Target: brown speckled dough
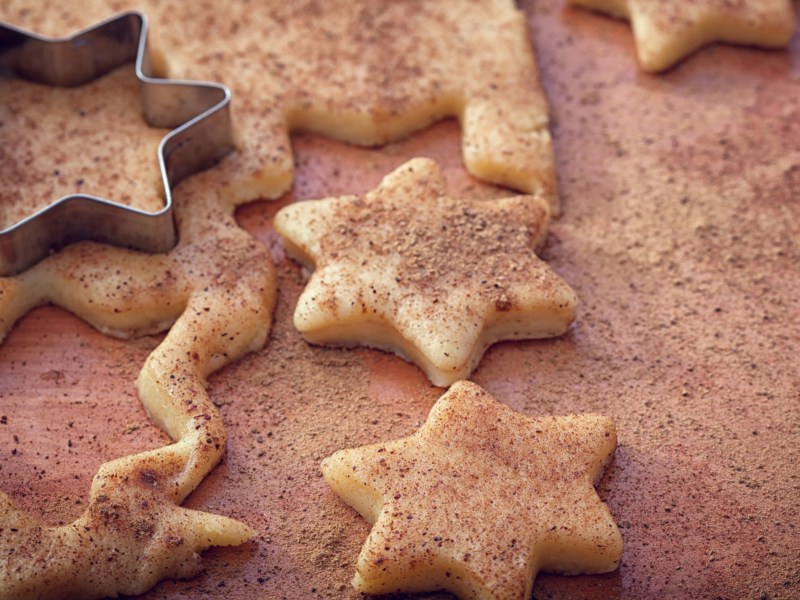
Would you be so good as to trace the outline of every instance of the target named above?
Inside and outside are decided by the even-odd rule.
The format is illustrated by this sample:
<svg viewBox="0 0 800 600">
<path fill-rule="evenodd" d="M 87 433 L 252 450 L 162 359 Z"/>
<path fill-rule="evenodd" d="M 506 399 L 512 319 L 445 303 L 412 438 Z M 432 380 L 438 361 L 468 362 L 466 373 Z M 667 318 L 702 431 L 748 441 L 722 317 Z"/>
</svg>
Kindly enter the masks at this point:
<svg viewBox="0 0 800 600">
<path fill-rule="evenodd" d="M 619 438 L 617 452 L 596 490 L 618 522 L 625 546 L 619 570 L 606 574 L 571 577 L 540 573 L 534 583 L 533 596 L 547 600 L 674 598 L 795 600 L 800 582 L 798 521 L 800 442 L 798 347 L 800 336 L 800 287 L 795 275 L 800 256 L 800 39 L 794 38 L 785 53 L 715 45 L 658 78 L 631 68 L 634 51 L 630 27 L 551 0 L 522 1 L 553 113 L 553 130 L 564 216 L 552 224 L 541 255 L 581 298 L 572 332 L 551 340 L 500 343 L 489 349 L 471 378 L 517 412 L 532 416 L 593 412 L 613 418 Z M 430 156 L 440 164 L 452 197 L 506 198 L 510 191 L 482 185 L 463 170 L 459 125 L 451 120 L 378 150 L 356 148 L 304 133 L 291 139 L 297 160 L 294 190 L 275 203 L 251 203 L 237 212 L 238 222 L 265 244 L 276 261 L 279 295 L 268 345 L 209 377 L 207 394 L 226 424 L 227 452 L 182 506 L 237 518 L 257 531 L 252 543 L 206 551 L 201 572 L 190 580 L 164 581 L 141 597 L 148 600 L 208 599 L 364 600 L 349 584 L 370 526 L 330 490 L 320 475 L 319 462 L 336 451 L 409 436 L 421 426 L 441 391 L 417 368 L 396 357 L 369 349 L 341 350 L 308 345 L 294 329 L 291 317 L 304 283 L 296 262 L 287 259 L 271 224 L 275 211 L 294 200 L 368 193 L 388 173 L 413 157 Z M 163 341 L 157 334 L 123 342 L 103 335 L 61 309 L 41 306 L 19 320 L 0 347 L 0 487 L 17 505 L 51 525 L 71 522 L 86 509 L 91 479 L 100 464 L 120 456 L 164 446 L 171 439 L 147 418 L 133 383 L 148 355 Z M 453 600 L 448 593 L 425 593 L 391 600 Z M 67 9 L 50 12 L 72 20 L 83 16 Z"/>
<path fill-rule="evenodd" d="M 233 205 L 218 193 L 218 176 L 208 172 L 193 177 L 174 191 L 180 242 L 169 254 L 150 255 L 87 242 L 72 245 L 15 276 L 0 279 L 0 338 L 5 337 L 16 323 L 36 306 L 50 303 L 69 310 L 106 333 L 124 338 L 170 330 L 166 337 L 147 358 L 137 380 L 139 394 L 148 416 L 170 436 L 172 444 L 162 443 L 133 455 L 126 451 L 106 457 L 91 480 L 88 505 L 81 514 L 53 525 L 31 515 L 0 491 L 0 598 L 33 598 L 58 597 L 87 598 L 143 593 L 165 577 L 189 577 L 200 571 L 199 551 L 214 545 L 238 545 L 255 535 L 245 523 L 223 516 L 179 506 L 224 455 L 226 437 L 222 418 L 204 390 L 210 373 L 265 344 L 275 299 L 275 274 L 266 250 L 233 223 Z M 96 95 L 86 103 L 102 102 L 91 118 L 99 136 L 115 130 L 117 113 L 103 108 L 102 101 L 130 108 L 130 80 L 121 69 L 85 87 L 69 90 L 67 111 L 80 92 Z M 127 149 L 114 157 L 126 167 L 141 167 L 139 175 L 144 181 L 158 172 L 156 147 L 151 142 L 154 135 L 164 136 L 132 118 L 123 137 Z M 90 144 L 98 139 L 88 134 L 86 152 L 75 151 L 64 172 L 88 172 L 87 184 L 97 195 L 116 188 L 120 173 L 94 159 L 103 152 Z M 60 164 L 55 153 L 60 136 L 36 135 L 24 149 L 33 173 Z M 15 210 L 26 204 L 32 212 L 57 189 L 57 197 L 71 190 L 72 182 L 64 179 L 61 186 L 30 186 L 15 202 Z M 11 87 L 13 117 L 26 119 L 18 95 L 32 92 L 34 105 L 43 87 Z M 74 135 L 81 137 L 86 119 L 75 110 Z M 20 184 L 12 174 L 2 170 L 4 189 Z M 33 114 L 47 119 L 38 107 Z M 63 116 L 54 108 L 55 120 Z"/>
<path fill-rule="evenodd" d="M 278 197 L 291 186 L 294 168 L 289 131 L 314 131 L 356 144 L 375 145 L 403 137 L 447 116 L 459 119 L 463 129 L 463 158 L 468 170 L 479 178 L 530 193 L 540 193 L 557 212 L 558 200 L 553 152 L 548 127 L 548 109 L 523 17 L 511 0 L 373 0 L 229 1 L 222 10 L 216 0 L 88 0 L 74 13 L 55 1 L 12 0 L 0 6 L 0 18 L 51 35 L 98 21 L 116 11 L 135 8 L 148 15 L 152 23 L 152 43 L 168 76 L 224 82 L 234 92 L 233 115 L 241 152 L 222 167 L 229 192 L 238 201 Z"/>
<path fill-rule="evenodd" d="M 66 194 L 92 194 L 149 212 L 155 212 L 164 207 L 164 191 L 158 164 L 158 145 L 169 130 L 147 127 L 143 114 L 139 83 L 131 64 L 119 68 L 110 74 L 79 88 L 60 88 L 40 85 L 17 79 L 3 82 L 0 88 L 0 179 L 4 184 L 0 190 L 0 230 L 8 228 Z"/>
<path fill-rule="evenodd" d="M 608 13 L 630 21 L 636 43 L 639 61 L 643 71 L 658 72 L 668 69 L 701 47 L 716 41 L 773 48 L 786 47 L 795 29 L 794 9 L 791 0 L 568 0 L 571 4 Z"/>
<path fill-rule="evenodd" d="M 444 386 L 468 377 L 489 345 L 502 340 L 544 338 L 563 334 L 573 320 L 577 298 L 567 284 L 536 256 L 535 250 L 545 236 L 550 214 L 548 204 L 539 197 L 521 196 L 483 201 L 449 198 L 443 176 L 435 161 L 415 158 L 386 176 L 377 188 L 362 196 L 348 196 L 298 203 L 282 209 L 275 217 L 275 226 L 291 255 L 315 270 L 297 306 L 293 322 L 309 342 L 345 345 L 366 345 L 393 351 L 420 366 L 435 385 Z"/>
<path fill-rule="evenodd" d="M 622 540 L 614 520 L 592 487 L 612 458 L 617 441 L 613 422 L 599 414 L 531 418 L 515 413 L 474 383 L 459 381 L 436 401 L 424 425 L 410 437 L 337 452 L 323 461 L 321 468 L 327 484 L 373 526 L 357 560 L 353 586 L 359 591 L 374 594 L 405 591 L 451 590 L 464 600 L 523 600 L 529 597 L 538 570 L 567 574 L 602 573 L 616 569 L 622 553 Z"/>
</svg>

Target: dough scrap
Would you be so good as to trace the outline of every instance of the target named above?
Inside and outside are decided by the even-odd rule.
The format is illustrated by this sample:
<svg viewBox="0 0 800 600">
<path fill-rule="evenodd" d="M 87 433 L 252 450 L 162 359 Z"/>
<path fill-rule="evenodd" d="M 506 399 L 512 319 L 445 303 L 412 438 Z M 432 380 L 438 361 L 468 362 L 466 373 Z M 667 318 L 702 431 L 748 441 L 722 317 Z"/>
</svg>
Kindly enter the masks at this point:
<svg viewBox="0 0 800 600">
<path fill-rule="evenodd" d="M 58 88 L 15 79 L 3 82 L 0 88 L 0 134 L 4 143 L 0 146 L 0 181 L 13 183 L 0 188 L 0 230 L 11 226 L 66 194 L 88 193 L 103 196 L 115 202 L 154 213 L 164 207 L 163 183 L 158 168 L 158 146 L 168 130 L 147 126 L 142 110 L 139 82 L 130 63 L 79 88 Z M 146 146 L 147 150 L 130 144 L 130 136 L 136 136 L 138 143 Z M 101 130 L 96 124 L 98 119 L 105 125 Z M 92 168 L 86 169 L 87 158 L 91 160 Z"/>
<path fill-rule="evenodd" d="M 649 72 L 660 72 L 668 69 L 698 49 L 715 41 L 774 48 L 779 48 L 787 45 L 795 29 L 795 13 L 790 0 L 674 0 L 667 2 L 660 0 L 568 0 L 571 4 L 607 13 L 630 21 L 635 39 L 639 61 L 643 70 Z"/>
<path fill-rule="evenodd" d="M 436 402 L 424 426 L 408 438 L 337 452 L 322 462 L 322 475 L 333 490 L 373 526 L 358 558 L 353 585 L 358 591 L 374 594 L 447 590 L 466 600 L 517 600 L 530 597 L 533 581 L 539 570 L 564 574 L 603 573 L 617 569 L 622 551 L 622 538 L 610 513 L 593 488 L 613 456 L 616 445 L 615 426 L 609 418 L 592 414 L 534 418 L 516 413 L 472 382 L 457 382 Z"/>
<path fill-rule="evenodd" d="M 521 196 L 485 201 L 449 199 L 441 172 L 435 161 L 420 158 L 409 161 L 385 177 L 376 189 L 364 195 L 299 202 L 279 210 L 273 226 L 283 238 L 289 255 L 315 270 L 301 296 L 294 315 L 294 324 L 310 343 L 360 344 L 392 350 L 422 368 L 434 384 L 442 387 L 470 375 L 488 346 L 499 340 L 550 337 L 564 333 L 573 319 L 577 300 L 571 288 L 535 255 L 535 249 L 545 237 L 549 214 L 548 204 L 539 197 Z"/>
<path fill-rule="evenodd" d="M 231 194 L 237 202 L 281 196 L 291 185 L 294 167 L 289 132 L 302 130 L 317 132 L 354 144 L 378 145 L 403 137 L 445 117 L 459 118 L 463 129 L 463 155 L 466 168 L 477 177 L 529 193 L 539 193 L 558 211 L 554 156 L 548 126 L 548 105 L 541 85 L 524 15 L 516 9 L 512 0 L 469 1 L 357 0 L 228 2 L 222 11 L 218 2 L 170 0 L 87 0 L 75 14 L 65 14 L 56 1 L 9 0 L 0 7 L 0 19 L 49 35 L 62 34 L 66 24 L 75 29 L 124 9 L 135 8 L 147 14 L 152 24 L 151 44 L 167 76 L 226 83 L 233 92 L 232 112 L 239 139 L 239 155 L 221 166 Z"/>
<path fill-rule="evenodd" d="M 51 302 L 72 312 L 105 333 L 124 338 L 169 330 L 165 340 L 150 354 L 137 380 L 139 395 L 149 416 L 175 440 L 171 445 L 104 463 L 93 478 L 87 509 L 74 523 L 52 528 L 19 510 L 5 494 L 0 494 L 0 598 L 50 598 L 57 589 L 59 597 L 80 599 L 143 593 L 163 578 L 194 576 L 201 567 L 198 552 L 211 546 L 241 544 L 256 533 L 246 525 L 228 517 L 185 509 L 178 506 L 225 454 L 225 427 L 217 409 L 204 390 L 208 374 L 265 344 L 275 300 L 275 273 L 268 250 L 235 224 L 233 203 L 220 192 L 219 173 L 209 170 L 184 181 L 173 192 L 180 243 L 170 254 L 151 255 L 88 242 L 71 245 L 14 277 L 0 278 L 0 340 L 33 307 Z M 144 126 L 125 137 L 141 182 L 159 178 L 156 149 L 144 141 L 153 133 Z M 132 91 L 125 78 L 114 73 L 88 89 L 115 104 Z M 113 187 L 118 171 L 102 170 L 96 174 L 96 194 Z M 113 129 L 114 110 L 92 115 L 98 132 Z M 93 166 L 92 153 L 85 152 L 75 158 L 89 171 Z M 32 149 L 32 155 L 47 158 L 47 148 Z M 41 199 L 23 194 L 32 207 Z M 4 188 L 14 184 L 3 178 Z"/>
</svg>

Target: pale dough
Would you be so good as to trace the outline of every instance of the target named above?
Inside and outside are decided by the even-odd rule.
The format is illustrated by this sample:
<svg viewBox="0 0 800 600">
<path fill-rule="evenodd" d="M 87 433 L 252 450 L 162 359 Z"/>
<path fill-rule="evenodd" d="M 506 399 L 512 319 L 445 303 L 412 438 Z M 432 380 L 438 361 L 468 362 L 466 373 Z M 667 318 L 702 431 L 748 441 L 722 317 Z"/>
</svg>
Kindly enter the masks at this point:
<svg viewBox="0 0 800 600">
<path fill-rule="evenodd" d="M 174 195 L 180 243 L 169 255 L 149 255 L 88 242 L 72 245 L 14 277 L 0 278 L 0 340 L 31 308 L 48 302 L 65 308 L 112 336 L 127 337 L 169 330 L 167 337 L 148 358 L 138 378 L 139 395 L 150 417 L 176 441 L 172 445 L 105 463 L 93 478 L 87 510 L 73 523 L 52 528 L 19 511 L 4 493 L 0 497 L 0 598 L 48 598 L 57 589 L 60 597 L 81 599 L 143 593 L 163 578 L 192 576 L 201 568 L 198 552 L 210 546 L 239 544 L 256 534 L 246 525 L 228 517 L 180 508 L 180 504 L 224 455 L 226 434 L 220 415 L 204 390 L 208 374 L 265 344 L 275 297 L 275 274 L 268 251 L 234 223 L 232 202 L 219 192 L 218 174 L 208 171 L 181 183 Z M 124 72 L 119 70 L 85 88 L 97 96 L 84 102 L 103 104 L 90 117 L 99 135 L 116 130 L 116 108 L 138 102 L 138 91 Z M 140 102 L 130 126 L 114 141 L 129 146 L 116 160 L 125 160 L 138 171 L 132 175 L 140 182 L 160 181 L 154 135 L 163 136 L 163 131 L 148 129 L 141 118 Z M 117 170 L 97 167 L 93 157 L 103 149 L 75 153 L 70 161 L 76 172 L 88 172 L 84 191 L 102 195 L 108 190 L 125 189 Z M 40 168 L 55 168 L 53 138 L 40 134 L 27 141 L 30 156 L 39 159 Z M 73 182 L 69 178 L 62 187 L 28 188 L 15 207 L 37 208 L 51 189 L 66 194 Z M 37 86 L 21 86 L 12 93 L 44 94 Z M 4 190 L 17 184 L 3 167 Z M 89 127 L 76 112 L 77 127 Z M 79 90 L 57 91 L 75 98 Z M 17 116 L 24 121 L 27 113 L 20 108 Z"/>
<path fill-rule="evenodd" d="M 357 560 L 353 587 L 362 592 L 374 594 L 449 590 L 464 600 L 520 600 L 530 597 L 533 581 L 539 570 L 565 574 L 602 573 L 617 569 L 622 552 L 622 539 L 611 514 L 593 488 L 613 456 L 616 445 L 615 426 L 609 418 L 592 414 L 534 418 L 513 412 L 474 383 L 458 382 L 435 403 L 425 424 L 416 433 L 400 440 L 337 452 L 322 462 L 322 473 L 330 487 L 373 526 Z"/>
<path fill-rule="evenodd" d="M 153 27 L 151 44 L 168 76 L 215 81 L 229 85 L 233 93 L 233 116 L 239 139 L 239 155 L 221 167 L 231 194 L 238 203 L 262 197 L 277 198 L 291 186 L 294 168 L 289 132 L 314 131 L 354 144 L 375 145 L 397 139 L 445 117 L 459 118 L 463 131 L 463 155 L 466 168 L 477 177 L 545 197 L 555 212 L 558 206 L 554 157 L 548 126 L 548 105 L 541 85 L 524 15 L 515 8 L 513 0 L 438 0 L 434 2 L 382 0 L 363 0 L 227 2 L 222 10 L 219 2 L 170 0 L 86 0 L 79 11 L 65 11 L 57 1 L 9 0 L 0 7 L 0 19 L 52 36 L 89 25 L 122 10 L 136 8 L 149 16 Z"/>
<path fill-rule="evenodd" d="M 174 445 L 106 463 L 94 478 L 88 509 L 74 524 L 50 528 L 23 514 L 0 494 L 0 519 L 10 533 L 0 538 L 0 550 L 11 557 L 0 565 L 0 587 L 8 597 L 43 597 L 57 588 L 63 595 L 84 598 L 143 592 L 165 577 L 188 577 L 200 568 L 196 552 L 211 545 L 239 544 L 254 532 L 233 519 L 184 510 L 178 505 L 224 455 L 225 431 L 218 413 L 203 389 L 208 374 L 265 343 L 275 296 L 274 275 L 267 250 L 234 225 L 233 206 L 258 197 L 278 197 L 290 187 L 294 168 L 288 132 L 307 129 L 363 145 L 383 144 L 448 116 L 459 118 L 463 129 L 463 153 L 467 168 L 479 177 L 541 196 L 536 215 L 559 208 L 546 98 L 540 85 L 525 19 L 509 0 L 427 3 L 374 2 L 228 3 L 223 10 L 213 2 L 88 0 L 77 11 L 53 1 L 12 0 L 0 6 L 0 19 L 42 34 L 64 35 L 132 7 L 150 16 L 155 60 L 163 75 L 224 82 L 233 88 L 238 151 L 213 171 L 191 179 L 176 189 L 175 202 L 181 242 L 168 255 L 150 256 L 90 243 L 74 244 L 15 277 L 0 279 L 0 332 L 4 335 L 31 307 L 50 302 L 72 311 L 106 333 L 124 337 L 171 329 L 164 342 L 146 361 L 138 382 L 141 399 L 152 419 L 175 439 Z M 149 163 L 152 151 L 123 134 L 132 153 L 118 159 L 130 164 Z M 25 196 L 6 219 L 12 221 L 40 206 L 43 199 Z M 138 183 L 157 180 L 155 160 L 136 177 Z M 92 192 L 105 197 L 116 169 L 101 170 L 109 177 Z M 110 127 L 94 114 L 91 122 L 103 133 Z"/>
<path fill-rule="evenodd" d="M 14 183 L 0 187 L 0 230 L 10 227 L 64 195 L 81 193 L 99 195 L 119 203 L 149 212 L 156 212 L 164 207 L 164 190 L 158 167 L 158 145 L 169 130 L 148 127 L 143 116 L 139 82 L 130 63 L 80 88 L 57 88 L 15 79 L 3 81 L 0 89 L 0 181 Z M 136 145 L 129 143 L 132 137 L 138 141 Z"/>
<path fill-rule="evenodd" d="M 773 48 L 779 48 L 787 45 L 795 29 L 794 9 L 790 0 L 568 0 L 571 4 L 608 13 L 614 16 L 627 19 L 631 22 L 639 59 L 642 69 L 649 72 L 658 72 L 668 69 L 701 47 L 716 41 Z"/>
<path fill-rule="evenodd" d="M 376 189 L 364 195 L 295 203 L 284 208 L 276 215 L 274 227 L 284 238 L 289 255 L 316 269 L 298 302 L 294 317 L 295 327 L 313 343 L 360 344 L 392 350 L 420 366 L 435 385 L 444 386 L 469 376 L 488 346 L 499 340 L 551 337 L 564 333 L 574 318 L 577 298 L 567 284 L 536 256 L 535 249 L 545 236 L 549 217 L 548 204 L 540 198 L 527 196 L 481 201 L 449 198 L 439 167 L 430 159 L 413 159 L 386 176 Z"/>
</svg>

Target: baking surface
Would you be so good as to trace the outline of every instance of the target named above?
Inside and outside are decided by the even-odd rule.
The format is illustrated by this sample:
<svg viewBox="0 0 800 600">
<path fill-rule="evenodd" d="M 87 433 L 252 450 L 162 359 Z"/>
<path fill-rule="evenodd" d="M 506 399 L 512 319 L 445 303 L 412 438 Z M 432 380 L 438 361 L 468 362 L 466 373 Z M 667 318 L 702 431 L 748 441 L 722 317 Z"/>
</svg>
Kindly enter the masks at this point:
<svg viewBox="0 0 800 600">
<path fill-rule="evenodd" d="M 616 458 L 598 487 L 621 528 L 625 549 L 620 570 L 604 576 L 560 577 L 541 574 L 534 585 L 535 598 L 638 598 L 649 597 L 794 598 L 800 593 L 800 372 L 800 40 L 786 53 L 721 46 L 705 49 L 662 77 L 644 75 L 638 70 L 629 25 L 545 0 L 525 4 L 550 106 L 564 216 L 553 225 L 542 257 L 576 290 L 581 301 L 574 330 L 557 340 L 497 344 L 471 378 L 516 410 L 535 415 L 593 411 L 613 417 L 620 438 Z M 459 126 L 446 121 L 408 139 L 377 150 L 358 149 L 307 134 L 292 138 L 298 165 L 293 193 L 277 202 L 255 202 L 238 210 L 239 223 L 271 248 L 280 275 L 278 305 L 268 346 L 211 377 L 209 392 L 228 426 L 228 455 L 188 500 L 186 505 L 243 519 L 260 533 L 251 544 L 206 552 L 203 573 L 191 581 L 161 582 L 145 598 L 358 598 L 349 585 L 358 551 L 368 531 L 366 523 L 327 488 L 319 474 L 319 461 L 335 450 L 405 436 L 420 426 L 439 393 L 418 369 L 379 351 L 322 349 L 308 346 L 291 327 L 291 314 L 304 280 L 298 265 L 286 260 L 270 224 L 275 211 L 288 201 L 367 191 L 403 161 L 422 154 L 439 160 L 454 194 L 508 195 L 468 177 L 461 166 Z M 74 519 L 84 508 L 92 475 L 102 462 L 169 442 L 147 419 L 133 389 L 136 375 L 160 336 L 125 342 L 105 337 L 58 308 L 40 308 L 23 318 L 0 348 L 0 487 L 22 506 L 53 524 Z"/>
</svg>

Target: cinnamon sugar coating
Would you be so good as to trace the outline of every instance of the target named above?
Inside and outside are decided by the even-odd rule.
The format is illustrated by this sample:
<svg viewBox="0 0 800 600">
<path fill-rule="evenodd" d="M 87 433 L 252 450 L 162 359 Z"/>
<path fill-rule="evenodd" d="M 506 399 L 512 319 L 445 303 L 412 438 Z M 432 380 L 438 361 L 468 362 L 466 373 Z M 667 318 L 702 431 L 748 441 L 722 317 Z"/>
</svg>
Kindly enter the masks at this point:
<svg viewBox="0 0 800 600">
<path fill-rule="evenodd" d="M 656 72 L 668 69 L 701 47 L 717 41 L 771 48 L 779 48 L 787 45 L 795 29 L 794 9 L 790 0 L 569 0 L 570 4 L 609 13 L 614 16 L 630 20 L 636 42 L 639 61 L 643 71 Z"/>
<path fill-rule="evenodd" d="M 81 3 L 81 11 L 64 11 L 56 1 L 9 0 L 0 9 L 2 19 L 52 36 L 87 25 L 122 10 L 135 8 L 147 14 L 152 24 L 151 45 L 166 76 L 215 81 L 227 84 L 233 92 L 233 120 L 238 133 L 239 154 L 222 166 L 229 193 L 237 202 L 281 196 L 292 184 L 294 164 L 289 136 L 290 131 L 312 131 L 359 145 L 377 145 L 401 138 L 447 116 L 459 119 L 463 130 L 462 156 L 468 170 L 481 179 L 544 196 L 556 211 L 558 200 L 554 159 L 548 124 L 548 105 L 542 89 L 525 19 L 511 0 L 441 0 L 434 2 L 412 0 L 246 1 L 227 2 L 222 11 L 218 2 L 170 0 L 91 0 Z"/>
<path fill-rule="evenodd" d="M 0 341 L 30 309 L 48 303 L 63 307 L 108 334 L 124 338 L 170 330 L 166 337 L 147 359 L 138 377 L 138 394 L 150 418 L 172 438 L 173 444 L 105 462 L 93 478 L 87 508 L 74 522 L 52 527 L 21 511 L 4 493 L 0 494 L 0 598 L 48 598 L 55 593 L 64 598 L 90 598 L 143 593 L 166 577 L 188 577 L 200 571 L 199 551 L 212 546 L 240 544 L 255 535 L 251 527 L 229 517 L 186 509 L 179 506 L 225 455 L 226 432 L 220 414 L 204 390 L 209 374 L 266 343 L 275 297 L 275 273 L 266 249 L 234 224 L 232 202 L 219 192 L 218 173 L 206 172 L 189 179 L 176 188 L 174 196 L 180 244 L 168 254 L 151 255 L 88 242 L 71 245 L 14 277 L 0 278 Z M 126 154 L 141 182 L 159 177 L 155 148 L 146 142 L 154 134 L 143 124 L 131 127 Z M 112 170 L 97 170 L 92 151 L 72 156 L 76 171 L 91 173 L 86 187 L 101 195 L 117 181 L 119 174 Z M 71 90 L 69 96 L 100 90 L 99 97 L 124 103 L 132 90 L 124 73 L 117 71 L 86 88 Z M 30 139 L 30 156 L 46 166 L 53 153 L 53 139 L 43 134 Z M 50 190 L 27 189 L 13 208 L 31 214 Z M 98 132 L 114 131 L 115 111 L 99 110 L 91 117 Z M 8 188 L 16 183 L 6 177 Z M 81 115 L 73 115 L 83 127 Z"/>
<path fill-rule="evenodd" d="M 564 333 L 573 319 L 577 300 L 573 292 L 534 252 L 545 234 L 550 212 L 546 203 L 538 197 L 513 197 L 483 202 L 449 198 L 439 167 L 430 159 L 413 159 L 386 176 L 376 189 L 362 196 L 350 196 L 298 203 L 285 207 L 276 215 L 275 228 L 284 238 L 289 253 L 305 264 L 317 267 L 296 307 L 294 322 L 299 331 L 312 343 L 363 344 L 391 350 L 419 365 L 435 385 L 444 386 L 470 375 L 488 346 L 499 340 L 550 337 Z"/>
<path fill-rule="evenodd" d="M 340 451 L 323 461 L 322 472 L 327 484 L 373 526 L 357 560 L 353 586 L 362 593 L 383 593 L 449 590 L 464 600 L 518 600 L 529 598 L 536 573 L 541 570 L 565 574 L 600 573 L 616 569 L 622 553 L 622 539 L 610 513 L 593 488 L 616 449 L 616 433 L 612 420 L 593 414 L 532 418 L 514 412 L 474 383 L 458 382 L 435 403 L 425 424 L 413 435 L 396 441 Z"/>
<path fill-rule="evenodd" d="M 148 126 L 143 116 L 139 84 L 131 64 L 118 68 L 106 76 L 78 88 L 58 88 L 15 79 L 4 81 L 0 90 L 0 135 L 3 141 L 0 153 L 0 229 L 8 228 L 66 194 L 88 193 L 103 196 L 115 202 L 154 213 L 164 207 L 163 185 L 158 167 L 158 146 L 168 130 Z"/>
</svg>

